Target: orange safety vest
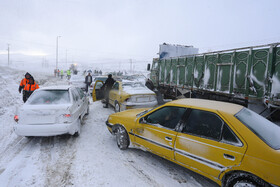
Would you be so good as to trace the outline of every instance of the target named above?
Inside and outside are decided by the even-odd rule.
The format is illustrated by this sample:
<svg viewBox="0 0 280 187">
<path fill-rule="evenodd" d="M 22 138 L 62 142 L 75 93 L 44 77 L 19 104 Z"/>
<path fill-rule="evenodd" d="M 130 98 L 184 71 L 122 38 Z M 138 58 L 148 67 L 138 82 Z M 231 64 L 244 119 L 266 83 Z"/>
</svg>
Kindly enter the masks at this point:
<svg viewBox="0 0 280 187">
<path fill-rule="evenodd" d="M 25 87 L 25 85 L 29 83 L 29 80 L 25 78 L 23 79 L 22 79 L 20 83 L 20 87 Z"/>
<path fill-rule="evenodd" d="M 31 84 L 29 84 L 29 83 L 25 85 L 24 90 L 30 92 L 32 92 L 40 87 L 38 85 L 37 83 Z"/>
</svg>

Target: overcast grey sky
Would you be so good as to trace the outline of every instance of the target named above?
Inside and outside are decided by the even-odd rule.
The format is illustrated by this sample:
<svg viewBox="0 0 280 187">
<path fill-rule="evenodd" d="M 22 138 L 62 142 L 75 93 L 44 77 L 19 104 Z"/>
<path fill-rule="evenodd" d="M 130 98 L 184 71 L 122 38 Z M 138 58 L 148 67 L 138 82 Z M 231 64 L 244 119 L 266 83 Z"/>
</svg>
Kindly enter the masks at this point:
<svg viewBox="0 0 280 187">
<path fill-rule="evenodd" d="M 62 36 L 59 40 L 59 56 L 60 60 L 66 59 L 66 49 L 68 60 L 74 60 L 80 62 L 100 62 L 109 59 L 130 59 L 148 61 L 157 56 L 159 45 L 164 42 L 173 44 L 190 45 L 199 48 L 201 52 L 212 50 L 225 49 L 277 42 L 280 42 L 279 10 L 280 0 L 0 0 L 0 61 L 6 61 L 7 45 L 10 43 L 11 59 L 24 61 L 28 56 L 34 59 L 44 57 L 50 61 L 55 63 L 56 45 L 56 36 Z M 40 56 L 30 56 L 35 54 Z"/>
</svg>

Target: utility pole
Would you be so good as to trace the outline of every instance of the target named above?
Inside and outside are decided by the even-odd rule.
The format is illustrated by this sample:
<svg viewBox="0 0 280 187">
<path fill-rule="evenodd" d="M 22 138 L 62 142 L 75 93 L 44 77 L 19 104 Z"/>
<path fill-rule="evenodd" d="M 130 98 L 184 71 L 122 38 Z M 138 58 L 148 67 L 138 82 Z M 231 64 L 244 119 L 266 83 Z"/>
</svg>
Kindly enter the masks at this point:
<svg viewBox="0 0 280 187">
<path fill-rule="evenodd" d="M 58 68 L 58 39 L 62 36 L 57 36 L 56 41 L 56 71 Z"/>
<path fill-rule="evenodd" d="M 10 49 L 9 48 L 10 44 L 6 44 L 8 45 L 7 52 L 8 50 L 8 67 L 10 63 Z"/>
</svg>

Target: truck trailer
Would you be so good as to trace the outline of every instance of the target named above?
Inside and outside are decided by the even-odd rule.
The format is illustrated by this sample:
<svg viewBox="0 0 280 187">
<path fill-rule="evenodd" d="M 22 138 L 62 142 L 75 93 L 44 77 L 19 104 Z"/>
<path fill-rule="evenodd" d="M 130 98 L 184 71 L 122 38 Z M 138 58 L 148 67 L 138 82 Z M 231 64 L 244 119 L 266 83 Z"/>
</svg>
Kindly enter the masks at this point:
<svg viewBox="0 0 280 187">
<path fill-rule="evenodd" d="M 150 70 L 150 78 L 157 89 L 167 98 L 175 99 L 185 97 L 194 97 L 215 100 L 225 101 L 240 104 L 252 109 L 261 114 L 265 114 L 268 119 L 279 112 L 280 106 L 280 42 L 266 45 L 254 46 L 197 54 L 167 58 L 153 58 L 152 66 L 148 63 L 148 70 Z"/>
</svg>

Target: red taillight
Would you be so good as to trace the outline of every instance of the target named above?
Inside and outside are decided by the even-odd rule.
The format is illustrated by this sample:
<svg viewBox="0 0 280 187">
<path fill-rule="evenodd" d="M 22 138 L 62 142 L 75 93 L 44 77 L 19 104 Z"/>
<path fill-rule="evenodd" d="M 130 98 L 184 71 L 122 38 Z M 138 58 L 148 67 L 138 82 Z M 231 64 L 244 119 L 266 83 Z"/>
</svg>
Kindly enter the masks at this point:
<svg viewBox="0 0 280 187">
<path fill-rule="evenodd" d="M 64 114 L 64 117 L 71 117 L 71 114 Z"/>
<path fill-rule="evenodd" d="M 17 114 L 16 116 L 15 114 L 14 119 L 17 123 L 19 119 L 18 115 Z"/>
</svg>

